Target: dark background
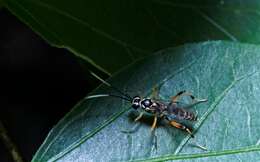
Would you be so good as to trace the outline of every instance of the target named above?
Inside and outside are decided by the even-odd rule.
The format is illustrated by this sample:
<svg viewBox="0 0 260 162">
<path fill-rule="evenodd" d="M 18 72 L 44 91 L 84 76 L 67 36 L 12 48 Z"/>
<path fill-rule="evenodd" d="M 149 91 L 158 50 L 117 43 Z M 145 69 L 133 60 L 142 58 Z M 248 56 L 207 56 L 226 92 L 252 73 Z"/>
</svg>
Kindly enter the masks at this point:
<svg viewBox="0 0 260 162">
<path fill-rule="evenodd" d="M 74 55 L 64 49 L 55 48 L 50 46 L 27 26 L 5 9 L 0 9 L 0 20 L 1 24 L 0 37 L 0 101 L 1 105 L 0 112 L 0 118 L 7 130 L 10 136 L 20 151 L 25 161 L 30 161 L 32 157 L 43 141 L 52 127 L 82 98 L 97 85 L 96 81 L 87 75 L 86 67 L 82 68 Z M 7 162 L 12 161 L 11 155 L 0 140 L 0 162 Z M 94 68 L 88 64 L 87 67 Z"/>
</svg>

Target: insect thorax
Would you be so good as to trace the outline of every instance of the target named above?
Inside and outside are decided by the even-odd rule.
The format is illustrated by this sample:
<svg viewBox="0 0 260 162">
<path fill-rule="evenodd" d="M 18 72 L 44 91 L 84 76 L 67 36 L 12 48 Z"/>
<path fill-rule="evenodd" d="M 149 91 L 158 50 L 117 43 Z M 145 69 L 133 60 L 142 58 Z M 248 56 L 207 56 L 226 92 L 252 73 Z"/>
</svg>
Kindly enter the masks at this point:
<svg viewBox="0 0 260 162">
<path fill-rule="evenodd" d="M 157 101 L 151 100 L 151 104 L 149 105 L 145 105 L 147 106 L 146 108 L 143 104 L 142 107 L 147 113 L 153 114 L 156 114 L 160 116 L 161 116 L 163 112 L 167 110 L 167 106 L 164 104 Z"/>
</svg>

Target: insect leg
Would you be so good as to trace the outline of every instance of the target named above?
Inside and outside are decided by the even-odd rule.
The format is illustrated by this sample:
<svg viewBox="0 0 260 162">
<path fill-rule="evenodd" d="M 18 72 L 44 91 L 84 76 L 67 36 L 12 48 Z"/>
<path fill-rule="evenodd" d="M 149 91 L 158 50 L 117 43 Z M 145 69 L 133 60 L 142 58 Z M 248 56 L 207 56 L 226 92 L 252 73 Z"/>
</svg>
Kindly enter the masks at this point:
<svg viewBox="0 0 260 162">
<path fill-rule="evenodd" d="M 203 102 L 207 102 L 207 99 L 195 99 L 197 98 L 193 99 L 192 103 L 189 104 L 189 105 L 182 107 L 186 109 L 189 108 L 190 108 L 198 104 Z"/>
<path fill-rule="evenodd" d="M 175 121 L 170 121 L 170 125 L 171 125 L 177 128 L 185 131 L 190 134 L 191 137 L 194 138 L 194 135 L 192 133 L 192 129 L 187 127 L 187 126 L 184 125 Z"/>
<path fill-rule="evenodd" d="M 196 98 L 191 94 L 189 93 L 184 90 L 179 92 L 177 94 L 171 98 L 172 102 L 176 102 L 180 99 L 179 98 L 185 95 L 187 95 L 191 97 L 192 99 Z"/>
<path fill-rule="evenodd" d="M 157 116 L 154 116 L 154 119 L 151 129 L 152 132 L 155 128 L 157 123 Z"/>
<path fill-rule="evenodd" d="M 134 122 L 135 120 L 135 122 L 141 119 L 144 113 L 145 112 L 140 112 L 139 116 L 135 118 Z"/>
<path fill-rule="evenodd" d="M 123 130 L 120 132 L 127 133 L 133 133 L 137 130 L 140 125 L 138 122 L 136 125 L 135 123 L 135 126 L 130 130 Z M 134 121 L 136 122 L 141 119 L 144 113 L 145 112 L 140 112 L 138 116 L 136 117 Z"/>
<path fill-rule="evenodd" d="M 208 100 L 206 99 L 198 99 L 191 94 L 192 93 L 187 92 L 184 90 L 182 91 L 181 91 L 174 96 L 172 98 L 172 102 L 176 102 L 181 98 L 179 97 L 185 96 L 189 96 L 192 100 L 192 102 L 189 107 L 192 105 L 193 106 L 200 103 L 205 102 Z"/>
<path fill-rule="evenodd" d="M 153 87 L 152 91 L 151 98 L 155 99 L 159 99 L 159 87 L 155 86 L 157 87 Z"/>
<path fill-rule="evenodd" d="M 157 151 L 157 136 L 155 132 L 157 131 L 152 131 L 151 134 L 151 142 L 152 146 L 151 147 L 151 152 L 152 150 Z"/>
<path fill-rule="evenodd" d="M 153 123 L 151 127 L 152 142 L 152 149 L 155 148 L 153 149 L 157 150 L 157 137 L 155 133 L 155 129 L 157 122 L 157 117 L 155 114 Z"/>
<path fill-rule="evenodd" d="M 193 138 L 195 143 L 194 142 L 194 146 L 195 146 L 205 151 L 207 150 L 207 148 L 201 145 L 200 145 L 195 141 L 194 136 L 192 133 L 192 129 L 187 127 L 187 126 L 184 125 L 180 123 L 174 121 L 170 121 L 170 124 L 175 127 L 179 129 L 181 129 L 189 133 L 192 138 Z"/>
<path fill-rule="evenodd" d="M 127 130 L 121 130 L 122 134 L 123 133 L 129 134 L 134 133 L 140 128 L 141 124 L 139 123 L 135 123 L 135 124 L 131 129 Z"/>
</svg>

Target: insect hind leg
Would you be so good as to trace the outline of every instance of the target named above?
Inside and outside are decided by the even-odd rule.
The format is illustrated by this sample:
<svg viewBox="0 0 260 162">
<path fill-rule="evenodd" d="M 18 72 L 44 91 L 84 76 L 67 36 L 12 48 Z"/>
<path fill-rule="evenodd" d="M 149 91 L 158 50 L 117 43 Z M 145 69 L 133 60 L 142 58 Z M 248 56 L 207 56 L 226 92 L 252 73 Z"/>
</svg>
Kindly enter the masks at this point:
<svg viewBox="0 0 260 162">
<path fill-rule="evenodd" d="M 179 99 L 184 96 L 189 96 L 193 101 L 195 98 L 191 93 L 187 92 L 185 91 L 187 90 L 183 90 L 183 91 L 178 92 L 176 95 L 171 98 L 172 102 L 178 102 Z"/>
<path fill-rule="evenodd" d="M 171 121 L 169 122 L 171 126 L 173 126 L 178 129 L 184 130 L 185 131 L 189 134 L 190 134 L 191 137 L 194 138 L 194 135 L 192 133 L 192 128 L 186 126 L 186 125 L 179 123 L 175 121 Z"/>
<path fill-rule="evenodd" d="M 172 102 L 176 103 L 177 102 L 178 102 L 180 98 L 184 96 L 188 96 L 192 99 L 192 103 L 187 106 L 187 107 L 191 107 L 200 103 L 205 102 L 208 100 L 206 99 L 199 99 L 197 98 L 193 95 L 191 94 L 193 93 L 187 92 L 184 90 L 182 91 L 181 91 L 171 98 Z"/>
<path fill-rule="evenodd" d="M 196 142 L 193 134 L 192 133 L 192 128 L 190 128 L 183 124 L 179 123 L 175 121 L 170 121 L 170 125 L 171 125 L 177 128 L 185 131 L 190 134 L 190 135 L 194 140 L 194 144 L 193 145 L 205 151 L 207 150 L 207 148 L 201 145 Z"/>
<path fill-rule="evenodd" d="M 207 102 L 207 99 L 199 99 L 195 98 L 192 100 L 192 103 L 188 104 L 189 105 L 182 107 L 186 109 L 193 107 L 198 104 L 205 102 Z"/>
</svg>

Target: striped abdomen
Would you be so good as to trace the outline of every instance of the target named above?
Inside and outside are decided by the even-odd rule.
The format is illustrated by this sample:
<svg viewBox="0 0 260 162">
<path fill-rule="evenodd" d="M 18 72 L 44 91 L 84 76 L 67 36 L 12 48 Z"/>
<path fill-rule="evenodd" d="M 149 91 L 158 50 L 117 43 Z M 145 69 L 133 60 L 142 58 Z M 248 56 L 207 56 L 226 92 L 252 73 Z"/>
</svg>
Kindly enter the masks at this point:
<svg viewBox="0 0 260 162">
<path fill-rule="evenodd" d="M 191 120 L 196 121 L 197 119 L 197 118 L 194 113 L 187 111 L 183 110 L 185 109 L 177 108 L 177 111 L 178 115 L 176 116 L 180 116 L 179 117 L 184 119 L 187 120 Z"/>
<path fill-rule="evenodd" d="M 186 120 L 196 121 L 197 120 L 197 116 L 193 113 L 182 108 L 179 108 L 175 105 L 170 105 L 168 108 L 168 113 L 171 117 L 171 115 L 175 116 L 176 119 L 183 120 L 183 119 Z"/>
</svg>

